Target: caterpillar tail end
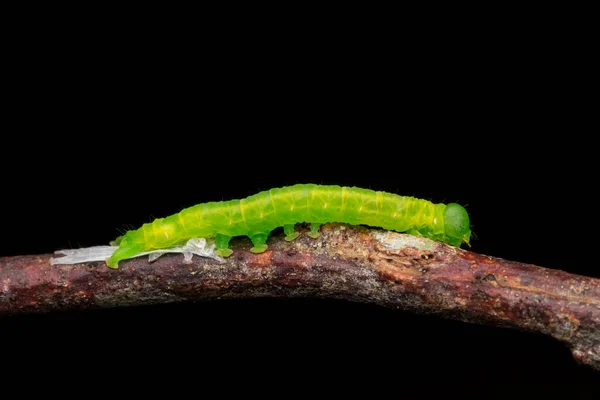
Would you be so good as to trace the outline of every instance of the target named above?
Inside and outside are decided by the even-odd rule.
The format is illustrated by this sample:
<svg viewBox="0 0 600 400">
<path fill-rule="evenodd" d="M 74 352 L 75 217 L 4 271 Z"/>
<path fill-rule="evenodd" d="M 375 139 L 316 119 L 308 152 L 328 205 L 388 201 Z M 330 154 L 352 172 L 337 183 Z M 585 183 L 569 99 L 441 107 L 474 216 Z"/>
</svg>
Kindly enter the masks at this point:
<svg viewBox="0 0 600 400">
<path fill-rule="evenodd" d="M 116 239 L 109 242 L 110 245 L 113 246 L 119 246 L 122 241 L 124 237 L 124 235 L 117 237 Z"/>
<path fill-rule="evenodd" d="M 128 245 L 122 242 L 119 248 L 113 252 L 113 254 L 108 258 L 105 261 L 108 267 L 114 269 L 118 269 L 118 264 L 121 260 L 133 257 L 138 254 L 145 250 L 139 246 L 132 245 Z"/>
</svg>

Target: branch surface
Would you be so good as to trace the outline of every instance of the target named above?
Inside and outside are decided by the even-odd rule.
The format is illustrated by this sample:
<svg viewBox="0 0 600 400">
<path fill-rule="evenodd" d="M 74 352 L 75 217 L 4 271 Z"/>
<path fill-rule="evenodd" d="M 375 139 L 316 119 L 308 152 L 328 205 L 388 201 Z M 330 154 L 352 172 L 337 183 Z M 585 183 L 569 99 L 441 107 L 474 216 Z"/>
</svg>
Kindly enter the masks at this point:
<svg viewBox="0 0 600 400">
<path fill-rule="evenodd" d="M 250 243 L 247 239 L 235 238 L 230 242 L 234 253 L 222 264 L 215 260 L 194 256 L 192 263 L 184 263 L 183 255 L 166 255 L 151 263 L 144 257 L 122 261 L 118 270 L 109 269 L 102 262 L 71 265 L 50 265 L 51 254 L 0 258 L 0 315 L 79 309 L 102 308 L 210 299 L 270 297 L 310 297 L 344 299 L 431 314 L 464 321 L 534 331 L 549 335 L 567 344 L 576 360 L 600 370 L 600 279 L 592 278 L 474 253 L 422 238 L 391 232 L 341 224 L 329 224 L 321 227 L 321 235 L 317 240 L 302 235 L 293 242 L 284 242 L 282 234 L 272 235 L 266 253 L 254 254 L 249 251 Z"/>
</svg>

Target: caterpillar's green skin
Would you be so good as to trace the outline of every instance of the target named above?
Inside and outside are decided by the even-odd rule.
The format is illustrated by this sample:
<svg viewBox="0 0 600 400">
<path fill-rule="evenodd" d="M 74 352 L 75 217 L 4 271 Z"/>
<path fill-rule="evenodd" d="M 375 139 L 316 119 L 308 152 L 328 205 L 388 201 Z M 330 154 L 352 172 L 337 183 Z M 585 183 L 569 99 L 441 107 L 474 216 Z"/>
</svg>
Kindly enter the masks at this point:
<svg viewBox="0 0 600 400">
<path fill-rule="evenodd" d="M 106 262 L 109 267 L 117 268 L 120 260 L 132 257 L 144 251 L 167 248 L 194 237 L 215 237 L 217 254 L 226 257 L 233 252 L 227 247 L 232 236 L 249 236 L 254 246 L 251 250 L 257 254 L 266 250 L 266 241 L 271 231 L 283 225 L 287 240 L 294 240 L 299 235 L 294 230 L 294 223 L 312 222 L 310 236 L 317 237 L 319 225 L 331 222 L 340 222 L 358 225 L 362 224 L 427 237 L 456 246 L 469 242 L 471 236 L 469 217 L 465 209 L 456 203 L 436 204 L 425 200 L 361 188 L 310 184 L 299 184 L 293 186 L 271 189 L 240 200 L 204 203 L 187 208 L 176 214 L 147 223 L 137 230 L 129 231 L 117 240 L 119 247 Z"/>
</svg>

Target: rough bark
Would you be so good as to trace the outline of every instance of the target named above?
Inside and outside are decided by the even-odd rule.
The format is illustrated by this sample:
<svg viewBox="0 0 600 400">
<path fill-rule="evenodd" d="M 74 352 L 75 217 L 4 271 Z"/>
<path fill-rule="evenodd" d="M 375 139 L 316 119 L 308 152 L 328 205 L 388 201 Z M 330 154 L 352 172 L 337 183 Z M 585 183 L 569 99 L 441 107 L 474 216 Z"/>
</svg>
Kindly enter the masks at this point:
<svg viewBox="0 0 600 400">
<path fill-rule="evenodd" d="M 566 343 L 578 361 L 600 370 L 600 279 L 570 274 L 565 272 L 478 254 L 424 239 L 396 233 L 338 224 L 322 226 L 320 238 L 314 240 L 304 235 L 292 242 L 285 242 L 279 234 L 269 239 L 269 249 L 261 254 L 249 253 L 250 241 L 241 238 L 232 240 L 233 255 L 223 264 L 211 259 L 195 257 L 190 264 L 183 263 L 183 255 L 166 255 L 151 263 L 144 257 L 122 261 L 118 270 L 109 269 L 102 263 L 86 263 L 75 265 L 49 265 L 50 254 L 0 258 L 0 315 L 91 308 L 99 308 L 208 299 L 270 297 L 311 297 L 344 299 L 438 315 L 465 321 L 542 332 Z"/>
</svg>

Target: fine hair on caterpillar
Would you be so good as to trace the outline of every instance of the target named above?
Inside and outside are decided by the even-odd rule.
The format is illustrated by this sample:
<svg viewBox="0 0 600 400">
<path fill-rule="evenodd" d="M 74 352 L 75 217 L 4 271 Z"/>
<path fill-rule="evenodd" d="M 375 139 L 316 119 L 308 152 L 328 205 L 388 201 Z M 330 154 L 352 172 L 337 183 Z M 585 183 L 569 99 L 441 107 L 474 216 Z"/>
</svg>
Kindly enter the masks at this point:
<svg viewBox="0 0 600 400">
<path fill-rule="evenodd" d="M 138 229 L 128 231 L 113 242 L 118 247 L 105 262 L 110 268 L 117 268 L 120 261 L 146 252 L 174 247 L 194 238 L 214 238 L 217 256 L 227 257 L 233 253 L 228 244 L 231 238 L 237 236 L 248 236 L 253 244 L 251 252 L 260 253 L 267 249 L 267 239 L 274 229 L 282 227 L 288 241 L 294 240 L 300 234 L 293 228 L 296 223 L 310 223 L 309 237 L 318 237 L 320 224 L 335 222 L 376 227 L 425 237 L 455 246 L 470 242 L 471 234 L 469 216 L 464 207 L 456 203 L 434 203 L 421 199 L 368 189 L 333 185 L 298 184 L 260 192 L 244 199 L 202 203 L 184 209 L 178 213 L 144 224 Z"/>
</svg>

